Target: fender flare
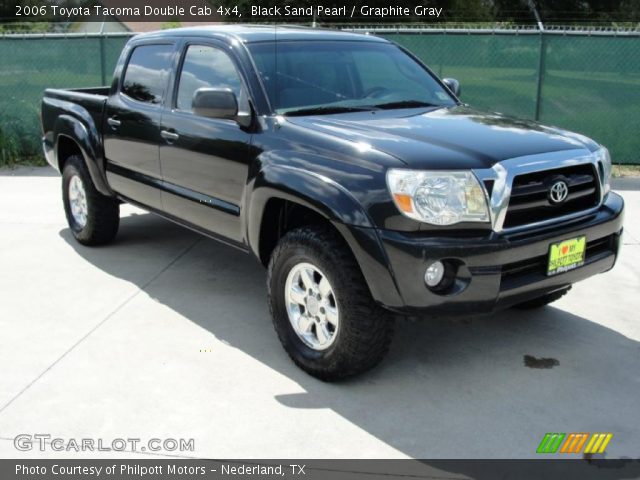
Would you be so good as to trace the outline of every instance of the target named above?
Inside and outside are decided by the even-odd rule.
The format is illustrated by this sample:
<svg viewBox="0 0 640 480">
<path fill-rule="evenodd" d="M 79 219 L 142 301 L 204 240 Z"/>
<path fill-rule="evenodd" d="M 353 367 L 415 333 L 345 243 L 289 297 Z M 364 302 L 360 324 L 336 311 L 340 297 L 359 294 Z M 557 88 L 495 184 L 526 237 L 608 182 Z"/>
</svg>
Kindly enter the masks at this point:
<svg viewBox="0 0 640 480">
<path fill-rule="evenodd" d="M 109 196 L 115 196 L 108 184 L 104 168 L 102 168 L 103 160 L 100 145 L 100 137 L 94 127 L 87 127 L 87 120 L 83 121 L 71 115 L 63 114 L 56 119 L 53 130 L 55 141 L 55 161 L 60 168 L 59 147 L 60 139 L 64 137 L 69 139 L 75 143 L 81 152 L 86 165 L 92 180 L 97 190 L 104 195 Z M 89 125 L 93 124 L 92 120 Z"/>
<path fill-rule="evenodd" d="M 275 198 L 290 201 L 313 210 L 332 223 L 351 250 L 362 272 L 372 295 L 376 301 L 387 306 L 399 306 L 403 304 L 385 251 L 380 241 L 373 223 L 356 198 L 345 188 L 327 177 L 295 166 L 278 164 L 268 164 L 260 170 L 247 189 L 248 198 L 245 218 L 247 243 L 255 256 L 260 259 L 260 236 L 264 211 L 268 201 Z"/>
<path fill-rule="evenodd" d="M 347 190 L 336 182 L 322 175 L 295 166 L 278 164 L 268 164 L 261 169 L 252 181 L 248 189 L 249 198 L 247 203 L 246 228 L 247 242 L 254 253 L 258 256 L 261 225 L 264 211 L 268 201 L 275 198 L 290 201 L 313 210 L 331 222 L 368 228 L 374 228 L 371 220 L 354 196 Z"/>
</svg>

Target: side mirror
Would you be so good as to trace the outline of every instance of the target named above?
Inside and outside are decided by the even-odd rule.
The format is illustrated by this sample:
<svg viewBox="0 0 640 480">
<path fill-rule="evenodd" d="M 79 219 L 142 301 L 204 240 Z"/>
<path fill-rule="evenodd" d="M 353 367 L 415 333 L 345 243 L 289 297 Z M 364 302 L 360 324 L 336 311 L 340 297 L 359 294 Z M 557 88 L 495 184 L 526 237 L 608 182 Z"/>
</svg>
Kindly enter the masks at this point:
<svg viewBox="0 0 640 480">
<path fill-rule="evenodd" d="M 232 90 L 225 88 L 199 88 L 194 94 L 192 102 L 192 109 L 195 114 L 206 117 L 211 118 L 227 119 L 236 120 L 238 115 L 238 104 L 236 96 Z"/>
<path fill-rule="evenodd" d="M 459 81 L 453 78 L 443 78 L 442 81 L 456 97 L 459 97 L 460 95 L 461 90 Z"/>
</svg>

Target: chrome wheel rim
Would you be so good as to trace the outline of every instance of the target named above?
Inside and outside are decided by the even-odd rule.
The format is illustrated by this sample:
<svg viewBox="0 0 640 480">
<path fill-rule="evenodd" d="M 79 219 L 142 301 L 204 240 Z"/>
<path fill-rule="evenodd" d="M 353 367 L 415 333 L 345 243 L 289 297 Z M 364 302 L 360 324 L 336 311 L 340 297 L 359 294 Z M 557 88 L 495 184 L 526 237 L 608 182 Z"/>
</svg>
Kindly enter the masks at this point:
<svg viewBox="0 0 640 480">
<path fill-rule="evenodd" d="M 86 195 L 83 183 L 81 179 L 78 175 L 73 175 L 69 181 L 68 195 L 70 206 L 72 216 L 75 222 L 80 228 L 84 228 L 87 222 L 87 215 L 88 213 Z"/>
<path fill-rule="evenodd" d="M 292 268 L 287 277 L 285 288 L 285 300 L 289 320 L 297 336 L 309 347 L 318 351 L 327 349 L 333 344 L 337 336 L 339 327 L 339 311 L 336 297 L 326 275 L 317 267 L 309 263 L 299 263 Z"/>
</svg>

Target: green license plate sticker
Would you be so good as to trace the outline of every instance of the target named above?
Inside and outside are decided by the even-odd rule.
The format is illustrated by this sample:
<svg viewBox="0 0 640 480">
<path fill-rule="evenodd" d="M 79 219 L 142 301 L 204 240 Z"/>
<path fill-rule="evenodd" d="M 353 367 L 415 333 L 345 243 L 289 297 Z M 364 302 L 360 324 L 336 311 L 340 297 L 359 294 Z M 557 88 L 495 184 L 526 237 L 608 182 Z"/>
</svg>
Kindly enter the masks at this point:
<svg viewBox="0 0 640 480">
<path fill-rule="evenodd" d="M 551 276 L 569 271 L 579 267 L 584 264 L 586 248 L 586 236 L 582 236 L 551 244 L 549 251 L 549 258 L 547 271 L 547 275 Z"/>
</svg>

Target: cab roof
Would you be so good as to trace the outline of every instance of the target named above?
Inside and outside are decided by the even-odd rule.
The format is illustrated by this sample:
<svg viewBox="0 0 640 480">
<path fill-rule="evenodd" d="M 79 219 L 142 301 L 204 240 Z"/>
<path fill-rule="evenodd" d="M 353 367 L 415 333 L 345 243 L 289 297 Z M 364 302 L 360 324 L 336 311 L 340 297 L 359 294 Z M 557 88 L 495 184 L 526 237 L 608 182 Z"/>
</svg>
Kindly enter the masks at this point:
<svg viewBox="0 0 640 480">
<path fill-rule="evenodd" d="M 360 34 L 334 30 L 299 26 L 281 25 L 256 25 L 228 24 L 226 25 L 208 25 L 162 30 L 138 35 L 136 39 L 149 38 L 186 37 L 208 37 L 225 38 L 229 40 L 235 39 L 245 43 L 264 42 L 277 40 L 282 41 L 310 40 L 359 41 L 388 42 L 381 38 L 366 34 Z"/>
</svg>

